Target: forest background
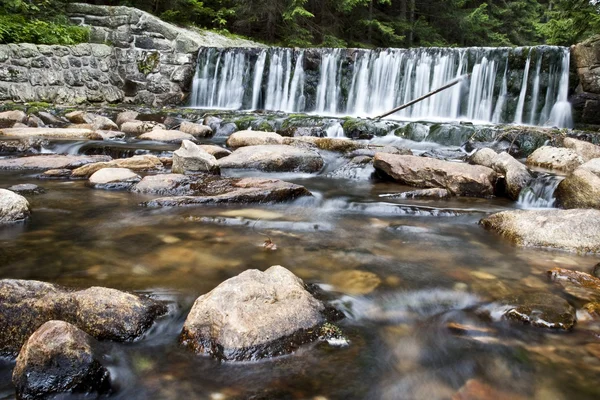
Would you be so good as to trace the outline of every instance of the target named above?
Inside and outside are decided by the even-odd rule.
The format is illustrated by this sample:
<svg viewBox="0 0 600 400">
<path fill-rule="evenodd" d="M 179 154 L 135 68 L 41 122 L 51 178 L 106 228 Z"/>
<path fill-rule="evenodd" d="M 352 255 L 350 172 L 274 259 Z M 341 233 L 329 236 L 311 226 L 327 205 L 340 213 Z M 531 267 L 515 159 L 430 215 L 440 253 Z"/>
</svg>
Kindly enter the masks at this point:
<svg viewBox="0 0 600 400">
<path fill-rule="evenodd" d="M 164 20 L 180 25 L 213 30 L 226 34 L 237 35 L 272 45 L 300 47 L 358 47 L 363 48 L 388 47 L 517 46 L 548 44 L 553 45 L 572 45 L 600 31 L 600 0 L 330 0 L 94 0 L 84 2 L 93 4 L 133 6 L 156 15 Z M 70 25 L 65 13 L 68 1 L 56 0 L 0 0 L 0 43 L 28 42 L 42 44 L 74 44 L 87 41 L 87 29 Z"/>
</svg>

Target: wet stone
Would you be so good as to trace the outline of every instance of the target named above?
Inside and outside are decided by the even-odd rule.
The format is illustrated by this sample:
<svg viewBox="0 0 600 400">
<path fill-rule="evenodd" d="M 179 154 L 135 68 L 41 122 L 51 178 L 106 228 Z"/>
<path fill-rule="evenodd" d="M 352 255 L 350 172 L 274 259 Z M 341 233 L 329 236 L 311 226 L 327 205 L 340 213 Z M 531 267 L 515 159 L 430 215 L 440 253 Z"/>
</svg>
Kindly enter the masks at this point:
<svg viewBox="0 0 600 400">
<path fill-rule="evenodd" d="M 596 301 L 600 301 L 600 279 L 587 273 L 560 268 L 554 268 L 547 272 L 549 279 L 557 283 L 569 294 L 579 299 L 587 301 L 595 300 Z"/>
<path fill-rule="evenodd" d="M 46 192 L 44 188 L 41 187 L 34 184 L 20 184 L 16 185 L 13 185 L 7 189 L 16 193 L 28 195 L 41 194 Z"/>
<path fill-rule="evenodd" d="M 506 308 L 504 312 L 504 316 L 509 319 L 530 324 L 535 327 L 562 330 L 568 330 L 572 329 L 576 322 L 576 318 L 575 309 L 567 301 L 560 297 L 549 293 L 541 292 L 536 292 L 532 293 L 524 293 L 506 299 L 502 301 Z"/>
</svg>

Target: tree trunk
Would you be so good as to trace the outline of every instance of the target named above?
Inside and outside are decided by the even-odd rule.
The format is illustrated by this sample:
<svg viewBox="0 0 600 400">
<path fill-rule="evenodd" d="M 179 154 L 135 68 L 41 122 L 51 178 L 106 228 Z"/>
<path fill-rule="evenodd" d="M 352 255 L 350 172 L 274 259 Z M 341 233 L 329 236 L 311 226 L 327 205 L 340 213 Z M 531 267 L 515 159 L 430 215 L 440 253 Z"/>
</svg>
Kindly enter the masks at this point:
<svg viewBox="0 0 600 400">
<path fill-rule="evenodd" d="M 415 20 L 415 0 L 409 0 L 409 17 L 410 29 L 407 36 L 408 40 L 408 46 L 411 47 L 413 46 L 414 35 L 413 35 Z"/>
</svg>

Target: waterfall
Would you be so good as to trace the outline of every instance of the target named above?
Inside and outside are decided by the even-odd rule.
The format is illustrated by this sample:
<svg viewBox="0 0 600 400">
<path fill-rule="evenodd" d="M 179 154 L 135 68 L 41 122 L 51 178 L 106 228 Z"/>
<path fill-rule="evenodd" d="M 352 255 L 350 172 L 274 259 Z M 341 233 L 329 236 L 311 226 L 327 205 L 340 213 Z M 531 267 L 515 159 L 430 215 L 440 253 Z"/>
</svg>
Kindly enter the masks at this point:
<svg viewBox="0 0 600 400">
<path fill-rule="evenodd" d="M 332 138 L 343 138 L 345 137 L 344 130 L 341 124 L 340 123 L 336 123 L 329 126 L 326 130 L 326 136 Z"/>
<path fill-rule="evenodd" d="M 556 189 L 563 178 L 555 175 L 544 173 L 540 173 L 536 178 L 532 180 L 528 187 L 525 188 L 519 193 L 518 206 L 525 209 L 544 208 L 551 208 L 555 207 L 556 199 L 553 197 Z"/>
<path fill-rule="evenodd" d="M 306 49 L 272 48 L 267 49 L 205 48 L 199 52 L 196 72 L 192 87 L 191 106 L 202 108 L 223 108 L 235 110 L 267 109 L 275 111 L 316 113 L 322 115 L 373 117 L 425 94 L 464 74 L 470 74 L 470 78 L 448 89 L 395 114 L 389 118 L 408 120 L 468 120 L 486 123 L 526 123 L 567 127 L 571 125 L 570 107 L 567 102 L 568 86 L 569 52 L 567 48 L 551 46 L 540 46 L 533 48 L 431 48 L 362 50 L 352 49 Z M 530 68 L 535 53 L 534 67 Z M 520 76 L 522 80 L 513 79 Z"/>
<path fill-rule="evenodd" d="M 523 111 L 525 103 L 525 96 L 526 98 L 528 80 L 530 63 L 531 59 L 531 55 L 529 52 L 525 66 L 523 76 L 522 83 L 515 116 L 514 121 L 517 124 L 522 124 L 523 115 Z"/>
</svg>

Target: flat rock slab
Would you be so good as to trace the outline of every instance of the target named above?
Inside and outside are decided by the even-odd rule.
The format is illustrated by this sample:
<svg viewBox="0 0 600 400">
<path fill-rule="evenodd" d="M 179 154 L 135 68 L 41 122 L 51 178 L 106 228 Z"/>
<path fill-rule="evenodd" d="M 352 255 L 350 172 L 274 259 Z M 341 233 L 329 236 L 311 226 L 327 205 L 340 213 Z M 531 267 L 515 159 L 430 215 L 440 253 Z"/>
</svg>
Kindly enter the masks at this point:
<svg viewBox="0 0 600 400">
<path fill-rule="evenodd" d="M 131 190 L 135 192 L 151 194 L 152 193 L 172 195 L 174 197 L 162 197 L 147 202 L 143 204 L 150 207 L 168 207 L 201 204 L 249 203 L 272 203 L 289 201 L 302 196 L 311 196 L 310 192 L 302 186 L 275 179 L 251 178 L 225 178 L 211 175 L 189 176 L 174 174 L 167 175 L 147 176 Z"/>
<path fill-rule="evenodd" d="M 166 313 L 166 306 L 147 298 L 109 288 L 95 287 L 78 291 L 39 281 L 0 279 L 0 355 L 16 355 L 31 334 L 47 321 L 58 320 L 69 322 L 93 337 L 103 340 L 128 341 L 134 340 L 144 333 L 158 316 Z"/>
<path fill-rule="evenodd" d="M 588 210 L 576 209 L 574 210 L 524 210 L 506 211 L 494 214 L 479 221 L 484 227 L 495 231 L 519 246 L 530 247 L 544 247 L 584 253 L 600 253 L 600 210 Z"/>
<path fill-rule="evenodd" d="M 99 134 L 90 129 L 57 128 L 11 128 L 7 129 L 0 129 L 0 136 L 20 138 L 27 138 L 32 137 L 45 138 L 68 139 L 79 139 L 102 140 L 102 135 Z"/>
<path fill-rule="evenodd" d="M 125 190 L 131 188 L 136 183 L 140 181 L 141 177 L 129 169 L 125 168 L 103 168 L 94 173 L 89 179 L 88 184 L 93 187 L 98 189 L 113 190 Z"/>
<path fill-rule="evenodd" d="M 267 172 L 303 172 L 312 173 L 317 172 L 323 167 L 324 163 L 323 159 L 316 151 L 285 145 L 261 145 L 259 146 L 250 146 L 242 147 L 236 150 L 229 156 L 219 159 L 218 163 L 221 168 L 240 169 L 254 169 Z"/>
<path fill-rule="evenodd" d="M 375 168 L 401 183 L 413 186 L 428 188 L 443 188 L 455 195 L 459 195 L 479 197 L 491 197 L 494 193 L 494 187 L 497 177 L 496 173 L 492 169 L 481 166 L 476 166 L 463 163 L 444 161 L 431 158 L 405 155 L 396 155 L 385 153 L 376 153 L 374 160 Z"/>
<path fill-rule="evenodd" d="M 263 272 L 256 270 L 248 270 L 222 283 L 210 292 L 198 298 L 194 304 L 185 322 L 181 336 L 181 342 L 195 352 L 227 360 L 252 360 L 284 354 L 294 350 L 301 344 L 316 338 L 314 334 L 318 326 L 326 322 L 324 304 L 312 296 L 305 288 L 303 281 L 282 266 L 274 266 Z"/>
<path fill-rule="evenodd" d="M 245 130 L 236 132 L 230 135 L 227 140 L 227 146 L 233 148 L 238 148 L 247 146 L 270 145 L 279 145 L 284 144 L 284 138 L 280 135 L 274 132 L 266 132 Z"/>
<path fill-rule="evenodd" d="M 88 164 L 73 170 L 71 177 L 88 177 L 103 168 L 126 168 L 135 171 L 142 171 L 159 170 L 163 169 L 163 164 L 157 156 L 151 155 L 139 155 L 128 158 L 116 159 L 110 161 Z"/>
<path fill-rule="evenodd" d="M 38 155 L 34 156 L 9 159 L 0 159 L 0 170 L 40 170 L 63 169 L 73 169 L 87 164 L 101 162 L 106 162 L 111 160 L 111 156 L 95 155 L 90 156 L 68 155 Z"/>
</svg>

